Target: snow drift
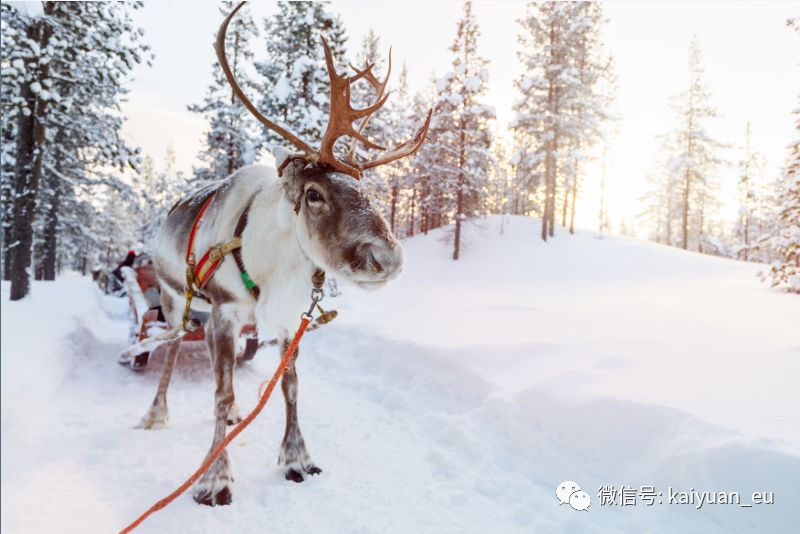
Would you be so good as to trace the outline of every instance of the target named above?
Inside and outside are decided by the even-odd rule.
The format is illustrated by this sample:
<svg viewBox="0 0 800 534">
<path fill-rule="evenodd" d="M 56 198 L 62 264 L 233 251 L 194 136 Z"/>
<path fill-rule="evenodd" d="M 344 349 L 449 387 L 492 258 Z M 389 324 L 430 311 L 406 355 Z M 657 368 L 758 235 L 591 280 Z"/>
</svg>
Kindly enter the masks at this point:
<svg viewBox="0 0 800 534">
<path fill-rule="evenodd" d="M 406 240 L 407 270 L 399 281 L 381 292 L 365 294 L 349 288 L 326 304 L 340 309 L 340 319 L 305 338 L 299 362 L 301 424 L 310 452 L 325 473 L 299 485 L 284 480 L 275 464 L 284 424 L 280 396 L 273 398 L 264 414 L 230 448 L 236 477 L 232 507 L 198 507 L 187 495 L 146 521 L 140 532 L 239 532 L 259 530 L 317 532 L 791 532 L 800 491 L 800 431 L 796 380 L 800 373 L 800 300 L 762 286 L 754 276 L 759 266 L 709 257 L 627 239 L 583 233 L 540 243 L 535 221 L 523 218 L 492 218 L 468 229 L 469 244 L 455 264 L 437 232 Z M 31 298 L 10 304 L 3 285 L 2 350 L 2 529 L 9 532 L 105 532 L 120 528 L 177 485 L 200 463 L 210 443 L 214 386 L 207 362 L 181 358 L 170 394 L 170 423 L 165 430 L 148 432 L 132 429 L 154 395 L 160 362 L 157 355 L 145 374 L 134 374 L 114 362 L 127 337 L 126 301 L 100 295 L 86 278 L 67 276 L 54 283 L 37 283 Z M 251 364 L 237 368 L 237 401 L 244 412 L 256 404 L 258 385 L 278 364 L 275 348 L 262 350 Z M 757 505 L 667 503 L 668 487 L 679 491 L 740 492 L 744 504 L 755 491 L 774 492 L 774 503 Z M 600 487 L 648 487 L 664 493 L 662 504 L 600 505 Z M 558 503 L 554 487 L 563 480 L 575 480 L 593 499 L 587 512 L 579 512 Z"/>
</svg>

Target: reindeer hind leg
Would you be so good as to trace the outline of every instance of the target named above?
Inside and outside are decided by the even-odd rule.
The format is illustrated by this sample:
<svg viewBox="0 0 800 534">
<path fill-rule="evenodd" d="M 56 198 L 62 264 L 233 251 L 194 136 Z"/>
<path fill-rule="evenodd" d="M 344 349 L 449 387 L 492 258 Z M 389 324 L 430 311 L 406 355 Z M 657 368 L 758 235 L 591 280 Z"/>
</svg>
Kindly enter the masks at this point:
<svg viewBox="0 0 800 534">
<path fill-rule="evenodd" d="M 180 348 L 180 338 L 167 344 L 163 368 L 156 395 L 148 411 L 141 419 L 137 427 L 148 430 L 153 429 L 163 428 L 166 424 L 169 418 L 166 398 L 169 385 L 174 367 Z M 167 292 L 162 292 L 161 299 L 162 309 L 166 318 L 170 324 L 176 324 L 173 317 L 175 308 L 173 297 Z"/>
</svg>

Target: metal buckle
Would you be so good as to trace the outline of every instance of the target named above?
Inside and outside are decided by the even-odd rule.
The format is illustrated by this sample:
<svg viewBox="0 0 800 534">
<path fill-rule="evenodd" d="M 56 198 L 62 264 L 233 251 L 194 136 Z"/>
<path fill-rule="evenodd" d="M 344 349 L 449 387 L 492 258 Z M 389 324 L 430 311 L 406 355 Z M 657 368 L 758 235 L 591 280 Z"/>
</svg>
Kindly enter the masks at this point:
<svg viewBox="0 0 800 534">
<path fill-rule="evenodd" d="M 209 253 L 209 260 L 213 262 L 215 262 L 218 260 L 222 259 L 224 256 L 221 249 L 221 245 L 216 247 L 212 248 Z"/>
<path fill-rule="evenodd" d="M 323 290 L 320 288 L 313 288 L 311 294 L 311 298 L 317 302 L 319 302 L 323 300 L 324 294 Z"/>
<path fill-rule="evenodd" d="M 310 320 L 313 318 L 312 313 L 319 302 L 323 299 L 324 295 L 322 288 L 313 288 L 311 292 L 311 298 L 312 302 L 308 310 L 301 315 L 301 317 L 306 318 Z"/>
</svg>

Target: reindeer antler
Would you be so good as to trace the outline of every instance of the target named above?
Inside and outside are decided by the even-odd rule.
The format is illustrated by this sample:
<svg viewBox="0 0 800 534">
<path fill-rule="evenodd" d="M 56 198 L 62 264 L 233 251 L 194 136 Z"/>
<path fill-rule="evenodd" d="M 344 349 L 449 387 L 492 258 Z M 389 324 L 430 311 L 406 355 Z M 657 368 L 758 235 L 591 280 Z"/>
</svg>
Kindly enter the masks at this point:
<svg viewBox="0 0 800 534">
<path fill-rule="evenodd" d="M 214 47 L 221 67 L 234 92 L 239 98 L 247 109 L 264 125 L 289 141 L 308 156 L 317 153 L 314 149 L 289 130 L 278 124 L 273 122 L 260 113 L 245 94 L 237 82 L 233 73 L 230 68 L 226 57 L 225 46 L 225 38 L 229 23 L 235 15 L 246 3 L 243 1 L 228 15 L 221 25 L 219 29 Z"/>
<path fill-rule="evenodd" d="M 330 108 L 328 124 L 321 142 L 320 149 L 316 150 L 286 128 L 270 120 L 260 113 L 243 92 L 236 80 L 228 64 L 225 53 L 225 38 L 228 26 L 233 17 L 246 2 L 241 2 L 226 18 L 220 27 L 215 44 L 215 49 L 221 66 L 234 92 L 241 100 L 244 105 L 261 123 L 293 144 L 302 153 L 290 157 L 287 161 L 299 159 L 329 166 L 335 170 L 359 179 L 363 170 L 389 163 L 400 158 L 414 154 L 424 142 L 431 120 L 432 110 L 429 111 L 425 122 L 412 139 L 383 154 L 374 160 L 361 164 L 355 161 L 356 143 L 361 142 L 368 148 L 385 151 L 385 148 L 372 142 L 363 135 L 363 131 L 371 116 L 384 105 L 389 95 L 385 91 L 391 67 L 391 51 L 389 59 L 389 71 L 384 81 L 379 83 L 372 72 L 374 64 L 370 64 L 360 71 L 354 68 L 356 73 L 351 77 L 341 76 L 336 73 L 332 55 L 327 42 L 322 38 L 326 64 L 330 81 Z M 375 103 L 363 109 L 354 109 L 351 104 L 351 84 L 357 81 L 364 77 L 375 89 L 378 95 Z M 334 153 L 334 145 L 341 136 L 349 136 L 353 138 L 349 161 L 338 160 Z M 353 126 L 353 122 L 362 119 L 357 131 Z"/>
<path fill-rule="evenodd" d="M 387 72 L 383 81 L 379 82 L 368 65 L 363 71 L 359 71 L 351 62 L 350 66 L 356 73 L 363 72 L 365 78 L 375 90 L 376 94 L 376 101 L 380 101 L 384 97 L 384 93 L 386 89 L 391 72 L 392 63 L 391 56 L 391 47 L 389 48 Z M 357 162 L 356 153 L 359 139 L 354 138 L 348 153 L 348 159 L 352 162 Z M 370 114 L 362 120 L 358 128 L 358 133 L 363 134 L 367 125 L 373 114 Z"/>
</svg>

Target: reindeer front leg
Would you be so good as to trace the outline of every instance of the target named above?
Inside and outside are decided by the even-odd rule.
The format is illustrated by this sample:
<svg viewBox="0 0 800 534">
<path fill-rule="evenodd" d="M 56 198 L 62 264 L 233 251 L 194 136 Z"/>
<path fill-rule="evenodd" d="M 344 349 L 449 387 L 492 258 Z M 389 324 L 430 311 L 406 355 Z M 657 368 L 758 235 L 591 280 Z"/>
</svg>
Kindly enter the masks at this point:
<svg viewBox="0 0 800 534">
<path fill-rule="evenodd" d="M 281 385 L 285 400 L 286 414 L 286 428 L 278 464 L 285 467 L 285 478 L 298 483 L 304 481 L 303 473 L 314 475 L 321 473 L 321 469 L 314 464 L 308 453 L 298 423 L 297 408 L 298 381 L 294 359 L 287 368 L 282 378 Z M 281 344 L 282 350 L 280 354 L 284 354 L 288 347 L 289 343 L 288 339 L 283 339 Z M 295 355 L 295 361 L 299 354 L 299 347 Z"/>
<path fill-rule="evenodd" d="M 211 354 L 216 384 L 215 397 L 215 427 L 211 448 L 212 452 L 221 442 L 225 436 L 230 413 L 234 406 L 233 372 L 236 350 L 236 336 L 241 325 L 236 313 L 222 313 L 225 305 L 219 306 L 215 305 L 206 328 L 206 338 Z M 233 480 L 227 450 L 225 450 L 195 486 L 193 497 L 196 502 L 210 506 L 231 504 L 232 499 L 231 487 Z"/>
</svg>

